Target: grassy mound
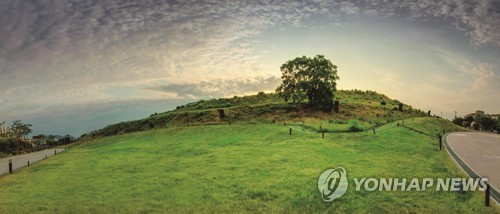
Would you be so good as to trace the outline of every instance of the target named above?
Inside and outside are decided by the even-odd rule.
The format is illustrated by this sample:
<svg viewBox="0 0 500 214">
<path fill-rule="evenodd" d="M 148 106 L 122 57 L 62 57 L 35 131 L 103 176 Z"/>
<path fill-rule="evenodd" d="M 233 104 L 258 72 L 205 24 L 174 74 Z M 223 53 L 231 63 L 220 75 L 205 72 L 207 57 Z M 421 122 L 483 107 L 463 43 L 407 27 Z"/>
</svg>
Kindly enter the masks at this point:
<svg viewBox="0 0 500 214">
<path fill-rule="evenodd" d="M 403 121 L 396 121 L 380 127 L 375 135 L 370 132 L 342 133 L 328 133 L 323 140 L 321 135 L 302 126 L 291 126 L 294 132 L 289 136 L 289 128 L 279 124 L 252 124 L 209 126 L 173 127 L 97 139 L 77 146 L 64 153 L 0 179 L 0 213 L 33 213 L 76 212 L 81 213 L 162 212 L 177 213 L 182 212 L 347 212 L 406 212 L 437 213 L 441 212 L 492 213 L 499 210 L 484 207 L 482 192 L 468 192 L 462 195 L 452 192 L 418 191 L 402 192 L 356 191 L 353 182 L 349 182 L 349 188 L 346 194 L 332 203 L 324 203 L 316 186 L 319 174 L 328 168 L 343 167 L 348 171 L 348 178 L 377 177 L 421 178 L 426 177 L 465 177 L 445 153 L 439 150 L 433 134 L 444 126 L 456 128 L 444 119 L 426 118 L 405 119 L 405 127 L 396 125 Z M 406 127 L 410 127 L 423 133 L 417 132 Z"/>
<path fill-rule="evenodd" d="M 399 101 L 391 99 L 384 95 L 371 91 L 349 90 L 341 90 L 336 92 L 336 97 L 340 102 L 340 109 L 338 113 L 317 111 L 304 105 L 297 105 L 285 102 L 275 94 L 267 94 L 261 93 L 251 96 L 203 100 L 177 107 L 175 110 L 153 114 L 141 120 L 129 121 L 111 125 L 92 133 L 91 136 L 107 136 L 175 126 L 217 125 L 228 124 L 272 124 L 279 123 L 283 124 L 302 125 L 306 128 L 317 131 L 336 132 L 351 132 L 367 130 L 400 119 L 418 116 L 425 116 L 425 113 L 408 105 L 403 105 L 403 111 L 398 110 Z M 225 117 L 221 118 L 219 112 L 221 108 L 224 112 Z"/>
</svg>

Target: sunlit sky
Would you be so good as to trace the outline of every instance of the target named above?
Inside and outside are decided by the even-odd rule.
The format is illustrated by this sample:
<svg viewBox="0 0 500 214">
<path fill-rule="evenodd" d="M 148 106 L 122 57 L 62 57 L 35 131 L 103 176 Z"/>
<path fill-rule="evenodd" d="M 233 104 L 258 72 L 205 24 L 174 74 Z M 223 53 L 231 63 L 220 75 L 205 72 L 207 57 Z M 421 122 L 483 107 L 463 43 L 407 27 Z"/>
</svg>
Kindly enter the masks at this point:
<svg viewBox="0 0 500 214">
<path fill-rule="evenodd" d="M 500 0 L 405 1 L 401 0 L 333 1 L 320 0 L 310 1 L 137 1 L 133 2 L 116 0 L 88 1 L 69 0 L 37 1 L 2 0 L 0 4 L 0 122 L 20 119 L 33 125 L 33 134 L 71 134 L 77 136 L 112 123 L 146 117 L 155 112 L 164 112 L 182 104 L 200 99 L 227 97 L 273 91 L 280 83 L 280 64 L 299 56 L 322 54 L 338 66 L 338 89 L 374 90 L 417 108 L 450 118 L 457 112 L 461 116 L 479 109 L 491 113 L 500 113 Z"/>
</svg>

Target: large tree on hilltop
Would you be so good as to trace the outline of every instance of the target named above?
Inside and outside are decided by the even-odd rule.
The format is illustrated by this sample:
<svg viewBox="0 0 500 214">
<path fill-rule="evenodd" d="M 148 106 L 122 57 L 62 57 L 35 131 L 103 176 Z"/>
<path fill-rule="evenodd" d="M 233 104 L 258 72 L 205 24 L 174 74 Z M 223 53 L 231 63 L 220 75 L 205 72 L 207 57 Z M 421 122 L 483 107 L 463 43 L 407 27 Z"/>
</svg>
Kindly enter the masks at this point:
<svg viewBox="0 0 500 214">
<path fill-rule="evenodd" d="M 303 102 L 307 97 L 310 106 L 320 109 L 329 110 L 333 108 L 334 93 L 336 90 L 336 82 L 339 78 L 337 75 L 337 66 L 327 59 L 322 55 L 318 55 L 313 58 L 309 58 L 305 56 L 296 58 L 293 60 L 288 61 L 281 66 L 282 77 L 282 83 L 276 90 L 277 94 L 287 102 L 291 100 L 294 103 L 298 103 Z"/>
</svg>

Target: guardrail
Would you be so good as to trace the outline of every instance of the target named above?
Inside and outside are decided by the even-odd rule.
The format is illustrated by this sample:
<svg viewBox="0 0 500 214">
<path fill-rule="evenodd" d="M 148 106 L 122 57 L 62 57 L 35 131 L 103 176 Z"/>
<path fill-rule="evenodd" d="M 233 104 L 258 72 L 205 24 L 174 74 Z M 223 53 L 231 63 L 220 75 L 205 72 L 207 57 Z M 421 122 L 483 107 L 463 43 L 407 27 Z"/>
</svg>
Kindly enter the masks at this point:
<svg viewBox="0 0 500 214">
<path fill-rule="evenodd" d="M 449 145 L 446 139 L 449 134 L 448 132 L 443 138 L 444 143 L 445 147 L 448 152 L 453 158 L 458 165 L 472 178 L 476 179 L 480 179 L 481 177 L 462 160 L 460 158 Z M 498 202 L 500 202 L 500 194 L 498 190 L 494 187 L 490 185 L 486 182 L 486 183 L 490 188 L 490 195 Z"/>
</svg>

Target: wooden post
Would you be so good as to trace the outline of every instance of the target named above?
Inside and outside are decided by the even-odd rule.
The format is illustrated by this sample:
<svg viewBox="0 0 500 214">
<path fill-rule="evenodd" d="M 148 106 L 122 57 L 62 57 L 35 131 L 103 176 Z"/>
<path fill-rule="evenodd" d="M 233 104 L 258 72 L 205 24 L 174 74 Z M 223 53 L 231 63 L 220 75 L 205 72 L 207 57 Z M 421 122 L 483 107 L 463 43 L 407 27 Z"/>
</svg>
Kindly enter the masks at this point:
<svg viewBox="0 0 500 214">
<path fill-rule="evenodd" d="M 28 159 L 27 164 L 28 168 L 30 165 L 30 161 Z"/>
<path fill-rule="evenodd" d="M 322 137 L 324 140 L 324 131 L 322 131 Z"/>
<path fill-rule="evenodd" d="M 442 137 L 440 133 L 439 132 L 437 136 L 438 136 L 440 150 L 442 150 Z"/>
<path fill-rule="evenodd" d="M 54 150 L 54 155 L 58 154 L 57 153 L 57 149 Z"/>
<path fill-rule="evenodd" d="M 485 206 L 488 207 L 490 206 L 490 185 L 488 184 L 486 184 L 485 197 Z"/>
<path fill-rule="evenodd" d="M 223 109 L 218 109 L 219 115 L 219 116 L 221 120 L 225 118 L 225 113 Z"/>
<path fill-rule="evenodd" d="M 9 172 L 11 175 L 13 170 L 12 167 L 12 159 L 9 159 Z"/>
<path fill-rule="evenodd" d="M 292 128 L 290 128 L 289 133 L 289 135 L 292 135 Z"/>
<path fill-rule="evenodd" d="M 375 128 L 373 128 L 373 133 L 375 136 L 376 133 Z"/>
</svg>

